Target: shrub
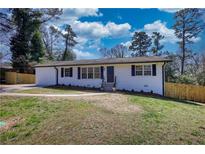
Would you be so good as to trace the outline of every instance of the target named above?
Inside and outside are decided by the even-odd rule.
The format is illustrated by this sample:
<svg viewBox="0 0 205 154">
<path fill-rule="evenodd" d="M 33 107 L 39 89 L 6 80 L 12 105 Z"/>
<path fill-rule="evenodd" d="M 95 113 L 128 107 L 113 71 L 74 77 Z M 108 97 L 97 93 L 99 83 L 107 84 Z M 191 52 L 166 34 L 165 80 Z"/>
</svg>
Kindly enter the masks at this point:
<svg viewBox="0 0 205 154">
<path fill-rule="evenodd" d="M 198 74 L 197 77 L 197 83 L 200 85 L 205 86 L 205 72 L 202 72 Z"/>
<path fill-rule="evenodd" d="M 181 75 L 177 77 L 176 81 L 177 83 L 188 84 L 196 84 L 196 79 L 194 77 L 187 75 Z"/>
</svg>

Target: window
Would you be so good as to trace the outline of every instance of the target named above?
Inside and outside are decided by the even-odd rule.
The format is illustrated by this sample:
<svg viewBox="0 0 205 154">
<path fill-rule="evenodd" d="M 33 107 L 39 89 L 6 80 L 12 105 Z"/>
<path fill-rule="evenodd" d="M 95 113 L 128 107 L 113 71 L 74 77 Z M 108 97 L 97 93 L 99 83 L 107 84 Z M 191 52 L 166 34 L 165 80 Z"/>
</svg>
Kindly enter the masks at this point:
<svg viewBox="0 0 205 154">
<path fill-rule="evenodd" d="M 142 76 L 143 74 L 143 69 L 142 65 L 137 65 L 136 68 L 136 76 Z"/>
<path fill-rule="evenodd" d="M 88 79 L 93 79 L 93 67 L 89 67 L 88 70 Z"/>
<path fill-rule="evenodd" d="M 82 68 L 82 79 L 87 79 L 87 68 Z"/>
<path fill-rule="evenodd" d="M 100 79 L 100 67 L 95 67 L 94 70 L 94 78 L 98 79 L 99 77 Z"/>
<path fill-rule="evenodd" d="M 70 77 L 71 75 L 71 69 L 69 68 L 65 68 L 65 77 Z"/>
<path fill-rule="evenodd" d="M 152 68 L 151 70 L 151 65 L 144 65 L 144 76 L 151 76 L 151 72 Z"/>
</svg>

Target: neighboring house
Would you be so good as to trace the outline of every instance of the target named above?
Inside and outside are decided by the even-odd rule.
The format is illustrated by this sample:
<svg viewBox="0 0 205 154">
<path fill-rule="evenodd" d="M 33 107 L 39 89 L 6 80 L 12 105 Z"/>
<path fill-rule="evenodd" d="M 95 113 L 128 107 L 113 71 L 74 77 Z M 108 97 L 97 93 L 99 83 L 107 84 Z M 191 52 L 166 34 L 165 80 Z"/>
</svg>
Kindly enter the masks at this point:
<svg viewBox="0 0 205 154">
<path fill-rule="evenodd" d="M 5 77 L 6 72 L 7 72 L 12 70 L 12 66 L 10 64 L 6 63 L 0 63 L 0 83 L 5 83 L 6 82 Z"/>
<path fill-rule="evenodd" d="M 154 56 L 152 57 L 146 57 L 124 58 L 103 59 L 87 60 L 65 61 L 58 61 L 50 63 L 44 64 L 39 64 L 35 66 L 36 76 L 36 84 L 42 86 L 59 85 L 67 85 L 87 87 L 96 88 L 102 88 L 106 90 L 110 90 L 114 87 L 118 90 L 122 90 L 151 92 L 162 95 L 164 94 L 164 65 L 171 60 Z"/>
</svg>

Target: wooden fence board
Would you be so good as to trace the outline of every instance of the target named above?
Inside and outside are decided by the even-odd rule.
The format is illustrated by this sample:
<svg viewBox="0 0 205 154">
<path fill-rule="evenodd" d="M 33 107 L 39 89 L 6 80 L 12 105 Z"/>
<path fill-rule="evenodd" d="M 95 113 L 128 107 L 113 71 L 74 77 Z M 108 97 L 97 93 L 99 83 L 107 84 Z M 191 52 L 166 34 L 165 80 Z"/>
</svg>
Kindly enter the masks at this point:
<svg viewBox="0 0 205 154">
<path fill-rule="evenodd" d="M 6 72 L 5 79 L 6 79 L 6 83 L 11 84 L 34 84 L 35 82 L 35 75 L 33 74 L 17 73 L 18 72 Z"/>
<path fill-rule="evenodd" d="M 165 96 L 179 99 L 189 100 L 194 101 L 201 102 L 205 103 L 205 86 L 192 85 L 186 84 L 172 83 L 166 82 L 165 85 Z"/>
</svg>

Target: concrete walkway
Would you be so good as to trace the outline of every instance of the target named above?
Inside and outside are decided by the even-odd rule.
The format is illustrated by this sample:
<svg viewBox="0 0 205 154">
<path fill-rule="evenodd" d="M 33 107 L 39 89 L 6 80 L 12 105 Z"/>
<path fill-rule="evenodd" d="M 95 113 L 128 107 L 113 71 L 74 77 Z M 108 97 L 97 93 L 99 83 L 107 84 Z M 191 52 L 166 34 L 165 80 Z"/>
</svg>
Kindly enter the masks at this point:
<svg viewBox="0 0 205 154">
<path fill-rule="evenodd" d="M 0 93 L 5 93 L 10 92 L 16 90 L 25 90 L 32 89 L 38 87 L 34 84 L 18 84 L 14 85 L 0 85 Z"/>
<path fill-rule="evenodd" d="M 75 94 L 33 94 L 17 93 L 10 93 L 6 92 L 4 93 L 0 93 L 0 96 L 29 96 L 33 97 L 31 96 L 38 97 L 73 97 L 88 96 L 95 96 L 109 94 L 107 93 L 91 93 Z"/>
</svg>

